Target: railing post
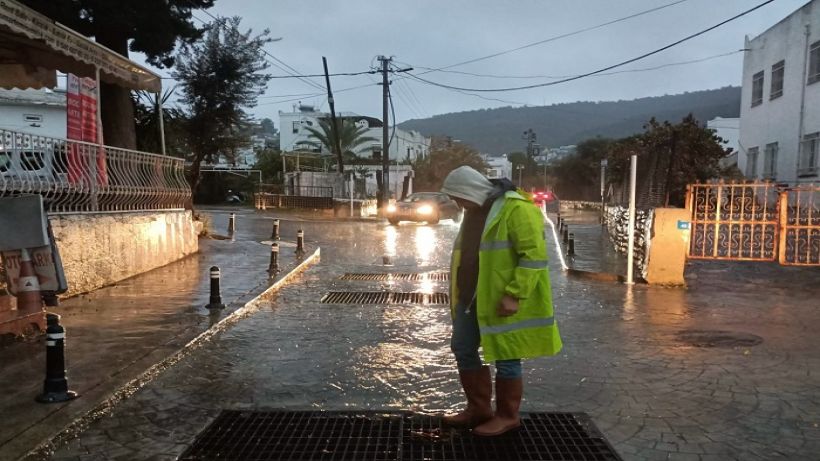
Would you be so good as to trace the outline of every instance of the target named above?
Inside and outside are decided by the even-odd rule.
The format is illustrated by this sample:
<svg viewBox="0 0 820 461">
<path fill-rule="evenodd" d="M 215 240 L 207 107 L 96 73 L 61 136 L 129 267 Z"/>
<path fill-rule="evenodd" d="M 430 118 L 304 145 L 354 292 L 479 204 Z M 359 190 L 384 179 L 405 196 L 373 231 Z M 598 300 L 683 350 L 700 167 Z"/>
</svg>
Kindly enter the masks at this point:
<svg viewBox="0 0 820 461">
<path fill-rule="evenodd" d="M 786 255 L 786 246 L 788 222 L 788 191 L 783 190 L 779 192 L 778 203 L 779 225 L 777 231 L 779 234 L 778 260 L 780 264 L 787 264 Z"/>
<path fill-rule="evenodd" d="M 714 231 L 713 250 L 712 257 L 718 257 L 718 248 L 720 232 L 721 212 L 721 204 L 723 193 L 723 182 L 720 182 L 717 186 L 716 214 L 715 217 Z"/>
</svg>

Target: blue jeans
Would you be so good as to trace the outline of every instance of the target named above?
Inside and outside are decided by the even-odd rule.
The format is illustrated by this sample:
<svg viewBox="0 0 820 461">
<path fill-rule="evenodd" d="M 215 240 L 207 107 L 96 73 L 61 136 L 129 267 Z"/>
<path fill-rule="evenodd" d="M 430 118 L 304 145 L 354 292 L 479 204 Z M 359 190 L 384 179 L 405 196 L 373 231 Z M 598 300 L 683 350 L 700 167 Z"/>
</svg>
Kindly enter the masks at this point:
<svg viewBox="0 0 820 461">
<path fill-rule="evenodd" d="M 475 305 L 471 306 L 468 313 L 460 303 L 456 309 L 451 340 L 451 349 L 455 356 L 459 371 L 476 370 L 482 367 L 482 362 L 478 352 L 480 344 L 480 333 L 477 318 Z M 509 360 L 499 360 L 495 362 L 497 377 L 508 379 L 520 378 L 522 374 L 522 367 L 520 358 Z"/>
</svg>

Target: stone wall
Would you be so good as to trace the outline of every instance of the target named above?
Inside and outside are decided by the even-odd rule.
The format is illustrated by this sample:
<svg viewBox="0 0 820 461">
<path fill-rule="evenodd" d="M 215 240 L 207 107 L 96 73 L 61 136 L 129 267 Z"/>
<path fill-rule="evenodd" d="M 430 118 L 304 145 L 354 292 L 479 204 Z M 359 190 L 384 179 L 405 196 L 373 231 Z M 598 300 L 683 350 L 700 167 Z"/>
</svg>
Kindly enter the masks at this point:
<svg viewBox="0 0 820 461">
<path fill-rule="evenodd" d="M 190 211 L 154 211 L 66 214 L 49 216 L 63 263 L 69 290 L 65 295 L 69 296 L 90 291 L 168 264 L 198 251 L 198 239 Z"/>
<path fill-rule="evenodd" d="M 636 213 L 635 226 L 635 253 L 634 257 L 635 265 L 635 275 L 645 279 L 650 245 L 653 214 L 653 209 L 643 210 L 637 209 Z M 613 206 L 607 206 L 605 214 L 605 219 L 610 240 L 617 251 L 622 254 L 628 254 L 628 225 L 629 209 L 625 207 Z"/>
</svg>

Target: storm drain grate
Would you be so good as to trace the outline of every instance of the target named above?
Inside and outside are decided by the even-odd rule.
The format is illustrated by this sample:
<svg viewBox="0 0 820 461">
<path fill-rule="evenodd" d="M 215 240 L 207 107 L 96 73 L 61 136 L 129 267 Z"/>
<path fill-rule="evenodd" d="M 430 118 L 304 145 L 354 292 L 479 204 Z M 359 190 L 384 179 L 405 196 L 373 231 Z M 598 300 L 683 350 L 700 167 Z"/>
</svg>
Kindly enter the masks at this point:
<svg viewBox="0 0 820 461">
<path fill-rule="evenodd" d="M 621 459 L 591 422 L 585 413 L 522 413 L 522 429 L 509 435 L 487 440 L 473 437 L 467 432 L 442 427 L 440 418 L 406 412 L 322 412 L 316 411 L 280 412 L 224 411 L 195 440 L 179 459 L 184 461 L 234 459 L 254 461 L 273 460 L 359 460 L 388 461 L 527 460 L 531 461 L 548 460 L 608 461 Z"/>
<path fill-rule="evenodd" d="M 436 281 L 449 281 L 449 273 L 445 272 L 435 272 L 431 273 L 346 273 L 339 280 L 356 281 Z"/>
<path fill-rule="evenodd" d="M 445 293 L 396 292 L 384 291 L 367 292 L 349 291 L 333 291 L 328 293 L 322 298 L 321 303 L 332 304 L 421 304 L 428 305 L 449 304 L 449 295 Z"/>
</svg>

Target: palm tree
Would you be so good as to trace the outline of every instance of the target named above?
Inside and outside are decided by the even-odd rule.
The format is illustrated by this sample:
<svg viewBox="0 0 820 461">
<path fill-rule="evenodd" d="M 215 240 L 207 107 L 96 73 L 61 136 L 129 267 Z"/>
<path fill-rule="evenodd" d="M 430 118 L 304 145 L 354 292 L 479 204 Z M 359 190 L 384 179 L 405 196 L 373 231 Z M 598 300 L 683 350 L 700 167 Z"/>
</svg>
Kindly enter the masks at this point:
<svg viewBox="0 0 820 461">
<path fill-rule="evenodd" d="M 376 141 L 376 137 L 366 136 L 367 128 L 357 126 L 353 120 L 349 119 L 337 119 L 337 124 L 339 127 L 339 143 L 342 151 L 337 155 L 338 171 L 343 173 L 343 166 L 344 158 L 356 158 L 355 149 L 365 143 Z M 306 143 L 315 147 L 323 147 L 331 152 L 335 152 L 334 141 L 335 138 L 331 120 L 327 118 L 318 119 L 319 127 L 306 127 L 305 129 L 310 133 L 310 137 L 314 140 Z"/>
</svg>

